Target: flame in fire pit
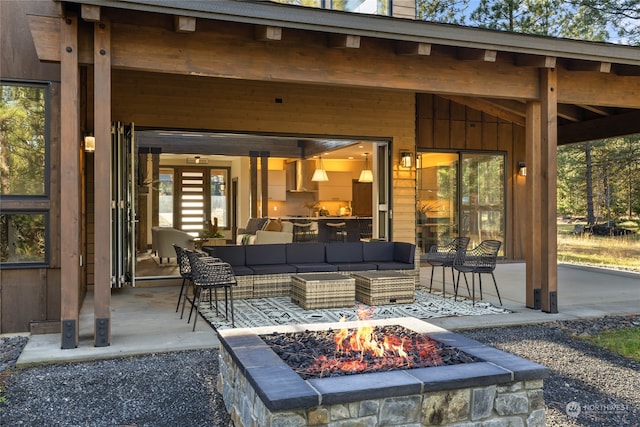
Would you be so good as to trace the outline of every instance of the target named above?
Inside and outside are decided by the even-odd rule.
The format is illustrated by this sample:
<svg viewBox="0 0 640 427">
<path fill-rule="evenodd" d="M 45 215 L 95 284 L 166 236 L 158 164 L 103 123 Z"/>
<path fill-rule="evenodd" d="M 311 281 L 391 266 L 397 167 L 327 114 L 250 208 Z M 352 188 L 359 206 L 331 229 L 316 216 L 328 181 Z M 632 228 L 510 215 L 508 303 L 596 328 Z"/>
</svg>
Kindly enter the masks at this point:
<svg viewBox="0 0 640 427">
<path fill-rule="evenodd" d="M 336 345 L 334 358 L 323 355 L 317 357 L 312 365 L 308 367 L 307 372 L 324 374 L 338 371 L 351 372 L 364 372 L 402 368 L 409 368 L 415 366 L 437 366 L 442 362 L 436 343 L 424 335 L 410 338 L 403 336 L 376 333 L 376 328 L 368 323 L 361 323 L 357 329 L 351 330 L 344 328 L 336 332 L 334 336 L 334 341 Z M 373 308 L 367 310 L 360 305 L 357 314 L 359 322 L 369 320 L 372 316 Z"/>
</svg>

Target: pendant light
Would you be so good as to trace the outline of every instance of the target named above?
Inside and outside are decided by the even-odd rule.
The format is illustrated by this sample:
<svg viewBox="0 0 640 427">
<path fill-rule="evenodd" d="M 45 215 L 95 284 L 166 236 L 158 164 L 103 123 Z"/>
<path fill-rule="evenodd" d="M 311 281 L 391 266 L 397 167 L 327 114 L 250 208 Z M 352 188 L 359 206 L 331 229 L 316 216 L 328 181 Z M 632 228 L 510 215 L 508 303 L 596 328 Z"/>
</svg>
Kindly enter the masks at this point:
<svg viewBox="0 0 640 427">
<path fill-rule="evenodd" d="M 368 153 L 365 153 L 365 167 L 361 172 L 359 177 L 358 182 L 369 183 L 369 182 L 373 182 L 373 175 L 372 170 L 369 169 L 368 160 Z"/>
<path fill-rule="evenodd" d="M 323 168 L 322 159 L 320 155 L 319 160 L 319 168 L 315 169 L 311 180 L 315 182 L 321 182 L 319 181 L 325 182 L 329 180 L 326 172 Z"/>
</svg>

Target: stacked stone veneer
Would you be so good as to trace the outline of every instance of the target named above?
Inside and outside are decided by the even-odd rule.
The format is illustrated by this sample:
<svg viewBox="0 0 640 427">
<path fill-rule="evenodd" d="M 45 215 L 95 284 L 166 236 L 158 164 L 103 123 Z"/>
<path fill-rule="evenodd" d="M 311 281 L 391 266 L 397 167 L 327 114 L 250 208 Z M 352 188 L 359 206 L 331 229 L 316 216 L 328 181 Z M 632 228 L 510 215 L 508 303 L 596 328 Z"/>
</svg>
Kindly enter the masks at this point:
<svg viewBox="0 0 640 427">
<path fill-rule="evenodd" d="M 377 324 L 400 324 L 414 330 L 424 327 L 432 337 L 441 341 L 458 342 L 455 347 L 485 360 L 477 363 L 318 379 L 304 380 L 279 359 L 257 335 L 272 332 L 275 328 L 260 328 L 256 330 L 226 330 L 219 333 L 221 339 L 219 388 L 234 425 L 239 427 L 298 426 L 492 426 L 545 426 L 545 407 L 543 397 L 543 380 L 548 374 L 548 370 L 541 366 L 414 319 L 395 319 Z M 279 327 L 278 332 L 287 332 L 296 327 Z M 302 330 L 318 325 L 303 325 Z"/>
</svg>

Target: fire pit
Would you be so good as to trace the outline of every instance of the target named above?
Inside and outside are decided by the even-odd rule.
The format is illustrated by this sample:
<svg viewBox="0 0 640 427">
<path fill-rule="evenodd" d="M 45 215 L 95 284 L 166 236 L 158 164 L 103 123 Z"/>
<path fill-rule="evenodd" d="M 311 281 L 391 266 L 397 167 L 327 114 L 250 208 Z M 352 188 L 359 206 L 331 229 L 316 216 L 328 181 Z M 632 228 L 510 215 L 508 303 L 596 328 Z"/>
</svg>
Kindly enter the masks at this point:
<svg viewBox="0 0 640 427">
<path fill-rule="evenodd" d="M 458 335 L 417 319 L 402 318 L 368 321 L 364 326 L 370 328 L 361 338 L 356 331 L 364 325 L 362 321 L 338 323 L 222 330 L 217 332 L 221 342 L 219 390 L 236 426 L 305 425 L 319 425 L 339 422 L 351 425 L 460 425 L 472 422 L 485 422 L 501 419 L 503 423 L 544 426 L 543 380 L 548 374 L 547 368 Z M 379 355 L 359 348 L 364 341 L 371 342 Z"/>
</svg>

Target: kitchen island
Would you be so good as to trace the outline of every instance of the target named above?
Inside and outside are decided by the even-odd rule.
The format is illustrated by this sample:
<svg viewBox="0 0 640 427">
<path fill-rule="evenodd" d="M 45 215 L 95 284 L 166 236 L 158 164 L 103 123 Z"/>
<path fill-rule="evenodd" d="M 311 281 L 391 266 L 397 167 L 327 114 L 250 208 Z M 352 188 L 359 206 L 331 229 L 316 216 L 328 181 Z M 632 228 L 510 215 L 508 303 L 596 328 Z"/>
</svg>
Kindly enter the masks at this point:
<svg viewBox="0 0 640 427">
<path fill-rule="evenodd" d="M 361 240 L 361 234 L 371 233 L 372 217 L 338 216 L 321 216 L 319 217 L 282 217 L 281 220 L 296 223 L 303 223 L 316 222 L 318 231 L 317 241 L 327 243 L 331 241 L 330 237 L 333 230 L 326 223 L 337 223 L 344 222 L 346 234 L 344 242 L 356 242 Z M 294 241 L 296 240 L 295 235 L 296 228 L 294 225 Z"/>
</svg>

